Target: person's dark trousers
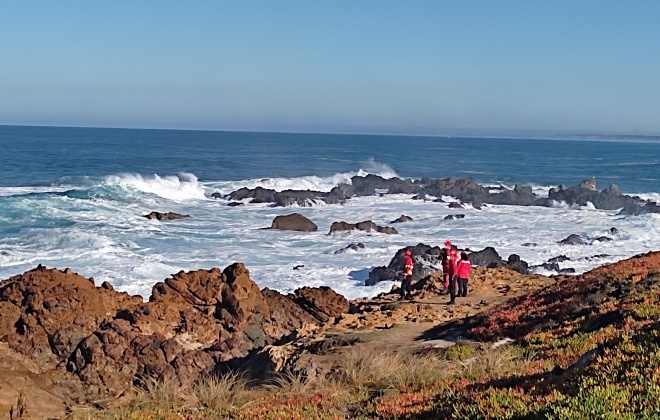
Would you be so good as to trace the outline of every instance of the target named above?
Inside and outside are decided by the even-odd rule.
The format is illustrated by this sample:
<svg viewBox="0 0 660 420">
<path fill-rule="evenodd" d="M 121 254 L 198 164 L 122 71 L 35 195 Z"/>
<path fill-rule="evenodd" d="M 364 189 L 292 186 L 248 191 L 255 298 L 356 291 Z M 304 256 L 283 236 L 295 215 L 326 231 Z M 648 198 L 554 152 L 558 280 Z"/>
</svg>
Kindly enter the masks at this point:
<svg viewBox="0 0 660 420">
<path fill-rule="evenodd" d="M 412 282 L 412 275 L 408 276 L 405 276 L 401 286 L 401 295 L 402 297 L 409 296 L 411 292 L 412 288 L 411 284 Z"/>
<path fill-rule="evenodd" d="M 457 278 L 453 275 L 450 279 L 449 283 L 450 303 L 454 303 L 456 295 L 456 288 Z"/>
<path fill-rule="evenodd" d="M 467 293 L 468 279 L 458 278 L 458 296 L 461 297 L 466 297 Z"/>
</svg>

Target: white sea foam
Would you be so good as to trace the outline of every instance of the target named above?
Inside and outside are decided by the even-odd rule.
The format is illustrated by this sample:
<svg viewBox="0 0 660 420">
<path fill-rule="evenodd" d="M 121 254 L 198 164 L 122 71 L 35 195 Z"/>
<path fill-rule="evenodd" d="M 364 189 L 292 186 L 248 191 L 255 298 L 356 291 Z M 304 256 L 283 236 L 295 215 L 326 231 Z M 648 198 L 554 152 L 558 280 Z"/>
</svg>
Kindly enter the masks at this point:
<svg viewBox="0 0 660 420">
<path fill-rule="evenodd" d="M 194 199 L 205 199 L 205 191 L 194 174 L 186 173 L 181 173 L 176 175 L 162 177 L 156 174 L 148 178 L 138 174 L 126 174 L 107 176 L 103 183 L 107 185 L 118 185 L 127 188 L 133 189 L 152 194 L 175 201 L 182 201 Z"/>
<path fill-rule="evenodd" d="M 390 288 L 395 283 L 383 282 L 374 287 L 363 286 L 371 267 L 387 264 L 399 248 L 420 243 L 439 245 L 449 239 L 461 247 L 478 250 L 491 245 L 505 258 L 514 252 L 533 265 L 539 265 L 556 256 L 565 255 L 571 260 L 560 263 L 560 268 L 573 268 L 579 272 L 640 253 L 660 248 L 660 215 L 620 216 L 614 211 L 600 211 L 587 206 L 571 209 L 564 204 L 551 208 L 488 205 L 480 211 L 470 207 L 460 210 L 465 219 L 444 221 L 445 216 L 456 213 L 448 204 L 411 200 L 409 194 L 351 198 L 346 204 L 296 208 L 274 208 L 267 204 L 249 204 L 230 208 L 222 201 L 199 199 L 215 189 L 212 183 L 201 185 L 194 176 L 142 178 L 131 174 L 106 178 L 103 185 L 120 186 L 132 192 L 120 201 L 116 197 L 53 195 L 39 198 L 31 195 L 12 200 L 6 214 L 23 214 L 21 220 L 7 216 L 0 228 L 5 230 L 0 239 L 0 279 L 31 269 L 40 263 L 50 267 L 71 268 L 83 275 L 95 277 L 97 283 L 108 281 L 119 290 L 148 297 L 155 283 L 179 271 L 223 267 L 237 261 L 244 261 L 258 285 L 287 292 L 306 285 L 329 285 L 348 297 L 371 296 Z M 329 236 L 329 226 L 335 221 L 357 222 L 370 219 L 380 225 L 387 225 L 402 214 L 412 217 L 414 221 L 395 225 L 399 235 L 357 232 Z M 258 229 L 269 226 L 275 216 L 295 212 L 306 215 L 320 227 L 318 232 L 284 232 Z M 146 219 L 142 216 L 153 210 L 190 214 L 192 218 L 167 222 Z M 570 246 L 558 243 L 571 234 L 580 234 L 590 244 Z M 362 242 L 366 248 L 340 254 L 333 253 L 352 242 Z M 594 241 L 600 236 L 610 236 L 614 241 Z M 609 232 L 611 226 L 620 230 L 617 236 Z"/>
<path fill-rule="evenodd" d="M 280 192 L 286 190 L 308 190 L 324 192 L 329 192 L 335 187 L 340 184 L 352 184 L 351 177 L 358 176 L 364 177 L 370 174 L 377 175 L 387 179 L 398 177 L 397 173 L 388 165 L 369 159 L 362 164 L 360 169 L 354 172 L 340 173 L 325 177 L 313 176 L 303 176 L 291 178 L 269 178 L 232 181 L 205 182 L 204 185 L 211 192 L 219 192 L 222 194 L 228 194 L 241 188 L 248 188 L 253 189 L 259 187 L 270 189 Z"/>
</svg>

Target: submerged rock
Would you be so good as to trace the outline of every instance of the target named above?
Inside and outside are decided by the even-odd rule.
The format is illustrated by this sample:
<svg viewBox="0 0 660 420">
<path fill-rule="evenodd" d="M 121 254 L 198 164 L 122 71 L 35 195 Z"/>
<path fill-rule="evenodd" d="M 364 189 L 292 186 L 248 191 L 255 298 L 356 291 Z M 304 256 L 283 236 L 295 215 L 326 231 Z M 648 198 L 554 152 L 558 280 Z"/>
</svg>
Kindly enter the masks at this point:
<svg viewBox="0 0 660 420">
<path fill-rule="evenodd" d="M 342 221 L 340 222 L 333 222 L 330 228 L 329 234 L 343 231 L 360 230 L 370 232 L 374 231 L 379 233 L 392 234 L 397 234 L 398 232 L 395 228 L 391 227 L 385 227 L 379 226 L 370 220 L 360 222 L 353 224 Z"/>
<path fill-rule="evenodd" d="M 176 220 L 190 217 L 190 215 L 185 215 L 172 212 L 162 213 L 154 211 L 153 211 L 147 215 L 142 216 L 148 219 L 165 220 Z"/>
<path fill-rule="evenodd" d="M 352 243 L 343 248 L 338 250 L 333 253 L 336 254 L 341 254 L 345 253 L 350 250 L 355 251 L 357 251 L 365 248 L 365 245 L 362 243 Z"/>
<path fill-rule="evenodd" d="M 390 222 L 391 223 L 400 223 L 412 221 L 414 220 L 410 217 L 405 215 L 401 215 L 400 217 Z"/>
</svg>

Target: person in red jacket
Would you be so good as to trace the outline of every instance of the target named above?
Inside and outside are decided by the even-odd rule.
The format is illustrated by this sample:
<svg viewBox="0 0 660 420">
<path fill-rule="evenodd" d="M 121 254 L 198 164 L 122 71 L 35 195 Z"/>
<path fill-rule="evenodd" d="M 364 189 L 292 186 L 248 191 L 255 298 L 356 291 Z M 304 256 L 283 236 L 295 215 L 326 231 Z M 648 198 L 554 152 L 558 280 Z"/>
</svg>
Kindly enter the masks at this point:
<svg viewBox="0 0 660 420">
<path fill-rule="evenodd" d="M 401 287 L 401 299 L 405 299 L 412 300 L 411 292 L 412 288 L 412 279 L 414 268 L 414 264 L 412 258 L 412 254 L 410 250 L 406 250 L 404 253 L 405 260 L 404 265 L 403 276 L 404 276 Z"/>
<path fill-rule="evenodd" d="M 455 267 L 458 260 L 458 255 L 456 250 L 450 241 L 444 242 L 445 248 L 442 253 L 443 255 L 443 262 L 444 284 L 445 288 L 449 288 L 451 279 L 455 274 Z"/>
<path fill-rule="evenodd" d="M 456 269 L 456 274 L 458 285 L 458 297 L 467 297 L 467 290 L 468 282 L 471 270 L 471 263 L 466 252 L 461 252 L 461 259 L 457 262 Z"/>
</svg>

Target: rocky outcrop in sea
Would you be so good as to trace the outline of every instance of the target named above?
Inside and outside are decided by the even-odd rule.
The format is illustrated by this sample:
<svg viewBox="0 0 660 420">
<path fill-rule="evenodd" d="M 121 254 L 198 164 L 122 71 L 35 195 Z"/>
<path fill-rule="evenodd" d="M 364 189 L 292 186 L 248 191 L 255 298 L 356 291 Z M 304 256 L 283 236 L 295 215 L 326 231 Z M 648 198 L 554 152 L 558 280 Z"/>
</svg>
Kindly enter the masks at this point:
<svg viewBox="0 0 660 420">
<path fill-rule="evenodd" d="M 254 203 L 272 203 L 276 206 L 288 206 L 292 205 L 309 206 L 319 202 L 330 204 L 341 204 L 351 197 L 370 196 L 377 194 L 412 194 L 418 199 L 424 199 L 428 196 L 436 197 L 449 196 L 457 198 L 462 204 L 469 204 L 478 209 L 484 204 L 532 206 L 540 206 L 551 207 L 561 202 L 571 205 L 585 206 L 590 203 L 597 209 L 609 210 L 620 209 L 622 213 L 635 215 L 649 212 L 660 213 L 660 206 L 655 202 L 624 194 L 613 184 L 602 190 L 597 190 L 595 178 L 584 179 L 579 185 L 571 187 L 560 186 L 550 190 L 548 197 L 539 197 L 534 194 L 531 188 L 517 183 L 512 190 L 504 187 L 491 188 L 480 185 L 471 178 L 460 179 L 446 178 L 442 179 L 424 178 L 417 180 L 406 180 L 398 178 L 384 178 L 377 175 L 370 174 L 366 176 L 353 176 L 350 184 L 344 182 L 333 188 L 330 192 L 286 190 L 281 192 L 260 187 L 252 189 L 242 188 L 225 196 L 214 192 L 213 197 L 231 200 L 244 200 L 249 199 Z"/>
</svg>

